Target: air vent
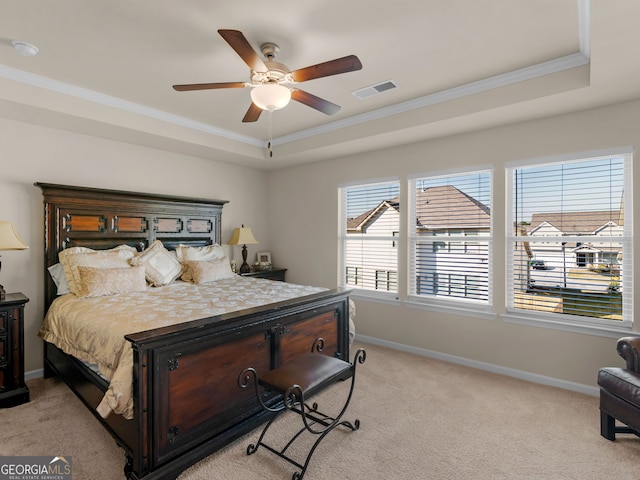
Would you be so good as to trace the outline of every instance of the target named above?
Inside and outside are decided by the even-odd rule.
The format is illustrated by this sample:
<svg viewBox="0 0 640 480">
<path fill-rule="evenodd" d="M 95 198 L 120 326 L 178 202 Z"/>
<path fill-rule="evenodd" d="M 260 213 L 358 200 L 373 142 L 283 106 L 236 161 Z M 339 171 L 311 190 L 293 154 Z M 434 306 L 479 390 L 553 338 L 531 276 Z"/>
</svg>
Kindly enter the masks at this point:
<svg viewBox="0 0 640 480">
<path fill-rule="evenodd" d="M 352 92 L 352 94 L 361 99 L 367 98 L 376 95 L 380 94 L 399 87 L 399 86 L 396 82 L 392 80 L 388 80 L 377 84 L 362 88 L 358 90 Z"/>
</svg>

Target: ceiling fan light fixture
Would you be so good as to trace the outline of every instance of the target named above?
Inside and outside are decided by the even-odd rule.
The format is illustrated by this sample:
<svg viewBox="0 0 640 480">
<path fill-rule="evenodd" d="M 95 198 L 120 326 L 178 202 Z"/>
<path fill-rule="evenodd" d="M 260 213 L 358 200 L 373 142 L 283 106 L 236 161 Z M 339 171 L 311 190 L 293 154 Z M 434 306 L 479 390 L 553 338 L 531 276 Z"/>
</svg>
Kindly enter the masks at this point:
<svg viewBox="0 0 640 480">
<path fill-rule="evenodd" d="M 284 107 L 291 101 L 291 90 L 285 86 L 273 83 L 256 86 L 251 91 L 251 99 L 254 104 L 263 110 L 274 111 Z"/>
</svg>

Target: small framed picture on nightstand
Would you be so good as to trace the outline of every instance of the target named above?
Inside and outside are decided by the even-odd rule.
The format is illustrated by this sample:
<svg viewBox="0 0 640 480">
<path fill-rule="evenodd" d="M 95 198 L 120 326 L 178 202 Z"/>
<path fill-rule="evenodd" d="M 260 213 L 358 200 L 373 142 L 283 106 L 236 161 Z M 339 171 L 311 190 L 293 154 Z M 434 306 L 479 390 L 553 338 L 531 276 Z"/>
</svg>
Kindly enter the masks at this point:
<svg viewBox="0 0 640 480">
<path fill-rule="evenodd" d="M 271 256 L 270 252 L 258 252 L 257 255 L 257 262 L 261 270 L 266 270 L 270 269 L 272 265 Z"/>
</svg>

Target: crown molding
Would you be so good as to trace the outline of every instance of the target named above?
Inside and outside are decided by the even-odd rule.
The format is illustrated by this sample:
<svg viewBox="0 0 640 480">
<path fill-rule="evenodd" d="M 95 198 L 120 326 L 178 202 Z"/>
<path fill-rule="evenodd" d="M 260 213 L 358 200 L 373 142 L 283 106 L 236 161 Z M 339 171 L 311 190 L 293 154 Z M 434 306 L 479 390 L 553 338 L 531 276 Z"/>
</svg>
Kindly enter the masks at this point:
<svg viewBox="0 0 640 480">
<path fill-rule="evenodd" d="M 274 138 L 272 142 L 275 145 L 280 145 L 368 122 L 384 118 L 393 115 L 453 100 L 470 95 L 476 94 L 518 83 L 588 64 L 590 60 L 581 53 L 576 53 L 570 55 L 481 80 L 437 92 L 400 103 L 309 129 L 299 131 L 292 134 Z"/>
<path fill-rule="evenodd" d="M 590 60 L 591 27 L 592 11 L 591 0 L 578 0 L 578 20 L 579 52 L 545 62 L 441 91 L 394 105 L 319 126 L 272 139 L 272 145 L 281 145 L 337 130 L 349 127 L 436 104 L 510 85 L 589 64 Z"/>
<path fill-rule="evenodd" d="M 266 142 L 249 136 L 241 135 L 231 131 L 169 113 L 87 89 L 2 65 L 0 65 L 0 77 L 84 100 L 173 124 L 247 144 L 263 147 Z"/>
</svg>

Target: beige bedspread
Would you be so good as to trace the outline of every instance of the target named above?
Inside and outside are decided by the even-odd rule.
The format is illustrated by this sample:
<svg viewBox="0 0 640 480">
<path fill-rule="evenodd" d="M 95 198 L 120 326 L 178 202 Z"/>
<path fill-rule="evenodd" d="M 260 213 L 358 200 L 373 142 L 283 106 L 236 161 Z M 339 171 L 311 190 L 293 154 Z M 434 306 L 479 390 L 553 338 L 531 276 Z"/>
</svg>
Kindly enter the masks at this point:
<svg viewBox="0 0 640 480">
<path fill-rule="evenodd" d="M 133 418 L 132 376 L 133 356 L 129 343 L 123 337 L 128 334 L 258 306 L 316 293 L 326 289 L 249 277 L 235 276 L 229 279 L 198 285 L 179 281 L 165 287 L 150 287 L 144 292 L 122 294 L 93 298 L 79 298 L 72 294 L 61 296 L 54 301 L 47 313 L 39 332 L 40 337 L 77 358 L 97 365 L 101 374 L 110 381 L 109 387 L 97 410 L 104 419 L 111 413 L 121 414 L 127 419 Z M 176 320 L 175 312 L 181 312 Z"/>
</svg>

